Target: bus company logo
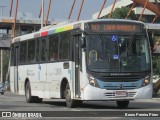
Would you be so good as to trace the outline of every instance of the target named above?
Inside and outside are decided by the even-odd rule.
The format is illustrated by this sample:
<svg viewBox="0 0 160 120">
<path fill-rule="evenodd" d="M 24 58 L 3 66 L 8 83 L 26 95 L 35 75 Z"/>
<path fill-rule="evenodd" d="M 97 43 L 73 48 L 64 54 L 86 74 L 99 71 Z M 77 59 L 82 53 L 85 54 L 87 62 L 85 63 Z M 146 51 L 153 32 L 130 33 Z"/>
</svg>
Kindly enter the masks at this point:
<svg viewBox="0 0 160 120">
<path fill-rule="evenodd" d="M 1 117 L 6 118 L 11 118 L 9 117 L 18 118 L 22 118 L 26 117 L 33 118 L 37 118 L 42 117 L 42 114 L 38 112 L 39 113 L 33 112 L 2 112 Z"/>
<path fill-rule="evenodd" d="M 119 89 L 123 89 L 123 85 L 121 83 L 119 86 Z"/>
<path fill-rule="evenodd" d="M 12 117 L 11 114 L 12 116 L 11 112 L 2 112 L 2 117 Z"/>
</svg>

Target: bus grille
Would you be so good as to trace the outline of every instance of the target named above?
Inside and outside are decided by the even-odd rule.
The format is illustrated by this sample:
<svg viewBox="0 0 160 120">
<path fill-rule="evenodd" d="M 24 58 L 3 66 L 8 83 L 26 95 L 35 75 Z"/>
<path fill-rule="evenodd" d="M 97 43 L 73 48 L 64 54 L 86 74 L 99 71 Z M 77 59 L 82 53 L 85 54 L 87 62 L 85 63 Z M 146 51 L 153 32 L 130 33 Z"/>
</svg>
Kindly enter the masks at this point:
<svg viewBox="0 0 160 120">
<path fill-rule="evenodd" d="M 105 86 L 103 87 L 108 89 L 106 90 L 114 90 L 127 89 L 134 89 L 138 87 L 136 86 L 123 86 L 123 88 L 119 88 L 119 86 Z"/>
<path fill-rule="evenodd" d="M 127 82 L 125 81 L 129 82 L 133 82 L 143 78 L 142 76 L 128 76 L 130 77 L 124 76 L 126 77 L 122 76 L 112 77 L 113 76 L 107 77 L 108 76 L 103 76 L 100 78 L 99 79 L 105 82 Z"/>
<path fill-rule="evenodd" d="M 116 96 L 114 92 L 107 92 L 109 93 L 105 93 L 105 96 L 108 98 L 119 98 L 130 97 L 134 97 L 136 94 L 136 92 L 127 92 L 127 96 Z"/>
<path fill-rule="evenodd" d="M 127 81 L 126 79 L 126 82 L 104 82 L 100 80 L 97 79 L 97 81 L 99 85 L 99 86 L 101 89 L 114 90 L 124 90 L 128 89 L 126 90 L 132 89 L 136 89 L 140 87 L 141 87 L 142 83 L 143 83 L 143 79 L 135 81 L 130 82 L 132 81 Z"/>
</svg>

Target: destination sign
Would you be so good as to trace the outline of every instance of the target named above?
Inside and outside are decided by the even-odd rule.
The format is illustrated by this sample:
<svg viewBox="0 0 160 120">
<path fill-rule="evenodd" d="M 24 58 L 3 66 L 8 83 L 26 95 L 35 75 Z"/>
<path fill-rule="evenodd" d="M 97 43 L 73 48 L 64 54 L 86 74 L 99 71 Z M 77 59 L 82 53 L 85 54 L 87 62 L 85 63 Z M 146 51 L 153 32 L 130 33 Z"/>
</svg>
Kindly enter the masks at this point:
<svg viewBox="0 0 160 120">
<path fill-rule="evenodd" d="M 141 25 L 137 24 L 115 24 L 105 23 L 107 24 L 101 23 L 90 23 L 89 26 L 91 31 L 94 32 L 119 32 L 117 31 L 122 32 L 141 32 L 142 30 L 141 29 Z"/>
</svg>

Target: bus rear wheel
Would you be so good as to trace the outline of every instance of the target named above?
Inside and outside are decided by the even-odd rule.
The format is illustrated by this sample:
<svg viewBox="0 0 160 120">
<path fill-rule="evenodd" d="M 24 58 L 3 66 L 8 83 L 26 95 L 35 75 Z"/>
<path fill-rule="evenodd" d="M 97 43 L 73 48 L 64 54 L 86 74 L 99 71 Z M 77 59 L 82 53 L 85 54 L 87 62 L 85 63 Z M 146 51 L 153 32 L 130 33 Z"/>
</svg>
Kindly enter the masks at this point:
<svg viewBox="0 0 160 120">
<path fill-rule="evenodd" d="M 118 107 L 124 109 L 122 108 L 127 108 L 129 104 L 129 101 L 117 101 L 116 100 L 117 104 Z"/>
<path fill-rule="evenodd" d="M 42 102 L 42 98 L 40 98 L 36 96 L 32 96 L 31 93 L 31 89 L 30 84 L 31 83 L 27 82 L 25 88 L 25 93 L 26 101 L 29 103 L 41 103 Z"/>
<path fill-rule="evenodd" d="M 34 97 L 34 102 L 37 103 L 42 103 L 43 99 L 36 96 L 32 96 Z"/>
<path fill-rule="evenodd" d="M 77 106 L 77 102 L 78 101 L 71 99 L 71 93 L 70 88 L 68 83 L 67 83 L 65 91 L 66 105 L 68 108 L 73 108 Z"/>
</svg>

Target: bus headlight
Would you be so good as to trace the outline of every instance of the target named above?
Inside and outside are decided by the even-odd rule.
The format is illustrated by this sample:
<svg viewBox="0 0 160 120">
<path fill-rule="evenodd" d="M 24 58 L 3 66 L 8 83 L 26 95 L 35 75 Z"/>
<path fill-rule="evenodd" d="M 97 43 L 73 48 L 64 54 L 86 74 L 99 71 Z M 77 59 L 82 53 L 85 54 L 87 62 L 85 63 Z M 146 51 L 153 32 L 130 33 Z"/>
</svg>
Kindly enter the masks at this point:
<svg viewBox="0 0 160 120">
<path fill-rule="evenodd" d="M 95 87 L 99 87 L 99 86 L 96 80 L 92 75 L 88 74 L 88 77 L 87 75 L 89 82 L 90 85 Z"/>
<path fill-rule="evenodd" d="M 142 87 L 143 86 L 145 86 L 149 84 L 150 82 L 150 76 L 146 76 L 143 81 Z"/>
</svg>

